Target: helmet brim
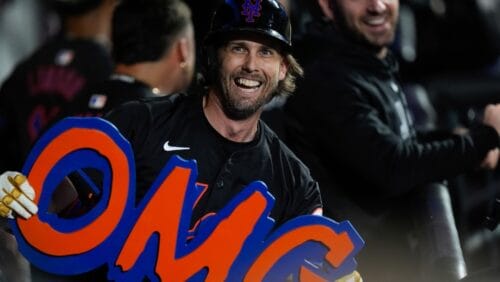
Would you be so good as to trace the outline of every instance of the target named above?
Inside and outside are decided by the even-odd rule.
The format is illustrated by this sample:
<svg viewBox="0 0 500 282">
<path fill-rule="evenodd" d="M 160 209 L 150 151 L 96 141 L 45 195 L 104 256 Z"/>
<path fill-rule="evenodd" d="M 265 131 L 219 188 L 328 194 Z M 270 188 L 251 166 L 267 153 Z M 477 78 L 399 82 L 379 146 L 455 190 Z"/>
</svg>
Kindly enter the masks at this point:
<svg viewBox="0 0 500 282">
<path fill-rule="evenodd" d="M 230 40 L 238 39 L 242 39 L 246 38 L 251 40 L 261 38 L 265 40 L 268 40 L 273 43 L 280 48 L 280 50 L 286 53 L 292 53 L 292 48 L 291 44 L 289 44 L 287 39 L 277 32 L 273 30 L 267 30 L 263 29 L 240 27 L 242 28 L 234 28 L 226 30 L 221 30 L 214 32 L 208 34 L 204 41 L 204 46 L 206 47 L 221 44 Z"/>
</svg>

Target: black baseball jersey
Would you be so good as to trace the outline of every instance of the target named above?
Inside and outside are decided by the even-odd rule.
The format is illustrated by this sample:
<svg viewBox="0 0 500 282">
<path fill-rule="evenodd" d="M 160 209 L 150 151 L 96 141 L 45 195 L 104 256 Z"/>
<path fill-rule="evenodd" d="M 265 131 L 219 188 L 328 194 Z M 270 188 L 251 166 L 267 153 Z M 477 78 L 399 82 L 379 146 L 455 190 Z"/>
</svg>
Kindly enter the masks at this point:
<svg viewBox="0 0 500 282">
<path fill-rule="evenodd" d="M 256 180 L 262 180 L 276 200 L 270 216 L 279 224 L 299 215 L 311 213 L 322 205 L 317 182 L 311 178 L 309 171 L 304 165 L 278 138 L 264 122 L 260 121 L 255 140 L 247 143 L 238 143 L 227 140 L 211 127 L 203 112 L 201 95 L 172 94 L 166 97 L 127 103 L 115 109 L 105 117 L 117 126 L 122 134 L 132 143 L 136 165 L 138 198 L 141 198 L 171 157 L 176 154 L 185 159 L 193 159 L 197 161 L 198 173 L 197 181 L 209 186 L 194 208 L 192 222 L 193 224 L 208 213 L 217 211 L 222 208 L 247 185 Z"/>
<path fill-rule="evenodd" d="M 20 64 L 16 68 L 0 89 L 0 143 L 2 150 L 2 156 L 0 160 L 0 171 L 15 169 L 19 170 L 32 144 L 46 126 L 59 117 L 62 111 L 77 95 L 86 86 L 108 78 L 112 70 L 112 64 L 107 51 L 104 47 L 93 41 L 80 39 L 69 39 L 62 36 L 58 36 L 45 44 L 32 55 Z"/>
<path fill-rule="evenodd" d="M 113 74 L 109 79 L 91 86 L 81 93 L 78 96 L 68 107 L 68 112 L 63 116 L 95 116 L 100 117 L 115 107 L 126 102 L 143 98 L 152 97 L 159 94 L 153 92 L 152 88 L 146 84 L 130 76 L 125 75 Z"/>
<path fill-rule="evenodd" d="M 70 103 L 67 108 L 60 117 L 61 118 L 68 116 L 89 117 L 100 117 L 115 107 L 129 101 L 138 100 L 138 99 L 152 97 L 160 93 L 155 93 L 152 88 L 146 84 L 130 76 L 119 74 L 113 74 L 109 79 L 95 84 L 88 87 L 78 95 L 73 102 Z M 72 181 L 78 189 L 81 201 L 87 206 L 93 206 L 92 202 L 96 199 L 92 194 L 96 194 L 78 174 L 70 175 Z M 87 169 L 86 173 L 97 181 L 99 174 Z"/>
</svg>

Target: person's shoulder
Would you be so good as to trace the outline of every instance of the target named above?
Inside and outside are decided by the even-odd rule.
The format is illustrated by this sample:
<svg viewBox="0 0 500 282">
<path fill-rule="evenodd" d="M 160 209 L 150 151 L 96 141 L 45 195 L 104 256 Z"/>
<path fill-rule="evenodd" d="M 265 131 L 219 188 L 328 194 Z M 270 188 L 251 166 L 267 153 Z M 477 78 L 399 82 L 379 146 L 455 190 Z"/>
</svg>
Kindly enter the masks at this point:
<svg viewBox="0 0 500 282">
<path fill-rule="evenodd" d="M 24 81 L 19 77 L 24 77 L 29 70 L 33 68 L 33 66 L 38 65 L 37 61 L 41 58 L 45 57 L 46 50 L 50 49 L 49 42 L 45 42 L 30 53 L 26 56 L 22 58 L 15 64 L 7 78 L 5 79 L 4 84 L 10 80 L 12 82 L 19 82 L 17 83 Z"/>
<path fill-rule="evenodd" d="M 177 108 L 188 100 L 188 95 L 182 92 L 173 93 L 165 96 L 155 97 L 145 97 L 138 100 L 138 103 L 142 104 L 148 108 L 152 113 L 163 113 L 171 111 L 176 108 Z"/>
<path fill-rule="evenodd" d="M 261 120 L 260 124 L 262 132 L 262 138 L 264 138 L 267 145 L 273 155 L 279 154 L 281 158 L 289 159 L 288 160 L 295 163 L 302 163 L 299 159 L 295 154 L 288 146 L 286 143 L 286 141 L 279 137 L 265 122 Z"/>
<path fill-rule="evenodd" d="M 170 116 L 176 111 L 182 111 L 186 101 L 187 101 L 188 95 L 184 93 L 174 93 L 166 96 L 158 97 L 148 97 L 126 102 L 118 106 L 111 110 L 108 116 L 125 115 L 129 118 L 137 118 L 140 120 L 146 119 L 152 121 L 168 118 Z"/>
<path fill-rule="evenodd" d="M 103 81 L 99 81 L 90 85 L 85 89 L 81 93 L 81 95 L 89 97 L 97 94 L 98 95 L 106 96 L 108 99 L 115 100 L 121 104 L 125 102 L 151 96 L 153 95 L 150 87 L 144 84 L 140 83 L 134 83 L 133 80 L 131 82 L 118 79 L 109 78 Z M 119 104 L 115 104 L 109 105 L 113 107 Z"/>
<path fill-rule="evenodd" d="M 162 124 L 168 121 L 176 112 L 184 110 L 183 103 L 186 99 L 186 94 L 182 93 L 175 93 L 162 97 L 158 97 L 144 98 L 126 102 L 114 108 L 103 117 L 115 124 L 119 128 L 123 131 L 127 132 L 136 131 L 146 131 L 156 124 Z"/>
<path fill-rule="evenodd" d="M 186 95 L 183 93 L 174 93 L 169 95 L 158 97 L 144 97 L 139 99 L 128 101 L 115 108 L 124 111 L 132 111 L 143 110 L 147 111 L 151 113 L 158 113 L 162 112 L 169 111 L 179 104 L 184 100 Z"/>
<path fill-rule="evenodd" d="M 113 66 L 112 60 L 108 50 L 105 46 L 93 40 L 87 39 L 68 39 L 63 36 L 56 36 L 47 40 L 19 65 L 19 68 L 29 71 L 40 66 L 46 66 L 57 67 L 74 70 L 85 75 L 87 82 L 92 83 L 105 79 L 111 74 Z"/>
<path fill-rule="evenodd" d="M 69 38 L 60 35 L 51 39 L 37 52 L 36 57 L 40 60 L 49 60 L 50 64 L 52 64 L 63 67 L 75 68 L 82 72 L 87 74 L 88 77 L 95 76 L 107 78 L 111 73 L 113 68 L 113 63 L 108 48 L 102 43 L 92 39 L 84 38 Z"/>
<path fill-rule="evenodd" d="M 279 166 L 279 170 L 283 171 L 287 171 L 288 174 L 293 177 L 292 182 L 299 186 L 302 187 L 306 187 L 299 184 L 306 182 L 312 179 L 309 168 L 307 166 L 288 146 L 286 143 L 286 141 L 277 136 L 264 122 L 260 123 L 263 124 L 262 128 L 264 131 L 264 137 L 266 141 L 266 150 L 270 150 L 268 153 L 272 159 L 273 166 Z"/>
</svg>

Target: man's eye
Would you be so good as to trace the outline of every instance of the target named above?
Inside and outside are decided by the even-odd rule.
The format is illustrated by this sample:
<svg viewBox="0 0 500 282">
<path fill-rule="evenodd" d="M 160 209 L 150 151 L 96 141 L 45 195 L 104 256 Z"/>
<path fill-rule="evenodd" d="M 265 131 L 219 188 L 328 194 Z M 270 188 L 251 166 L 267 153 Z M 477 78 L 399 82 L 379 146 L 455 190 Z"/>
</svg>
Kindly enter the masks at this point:
<svg viewBox="0 0 500 282">
<path fill-rule="evenodd" d="M 232 49 L 233 52 L 240 53 L 242 53 L 246 50 L 242 47 L 238 46 L 233 46 Z"/>
<path fill-rule="evenodd" d="M 271 56 L 275 53 L 272 50 L 268 49 L 263 49 L 259 52 L 264 56 Z"/>
</svg>

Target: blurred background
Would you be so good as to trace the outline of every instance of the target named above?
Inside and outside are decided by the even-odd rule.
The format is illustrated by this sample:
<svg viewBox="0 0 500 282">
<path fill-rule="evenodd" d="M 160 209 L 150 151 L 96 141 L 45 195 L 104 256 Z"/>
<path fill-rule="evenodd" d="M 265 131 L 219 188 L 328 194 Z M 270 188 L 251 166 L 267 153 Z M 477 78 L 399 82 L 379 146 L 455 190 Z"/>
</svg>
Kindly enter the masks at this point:
<svg viewBox="0 0 500 282">
<path fill-rule="evenodd" d="M 400 0 L 400 21 L 397 39 L 392 48 L 400 60 L 401 75 L 417 126 L 422 129 L 434 128 L 453 129 L 470 125 L 482 116 L 481 110 L 487 103 L 500 103 L 500 0 Z M 449 182 L 456 222 L 469 274 L 500 267 L 500 230 L 497 226 L 500 216 L 500 205 L 496 198 L 500 196 L 500 168 L 492 172 L 479 172 L 462 176 Z M 0 0 L 0 85 L 5 80 L 15 65 L 28 55 L 48 37 L 57 33 L 60 27 L 59 18 L 40 0 Z M 312 4 L 316 0 L 282 0 L 291 15 L 295 37 L 299 40 L 309 19 L 320 15 Z M 211 12 L 221 0 L 187 0 L 193 11 L 197 43 L 200 44 L 209 27 Z"/>
</svg>

